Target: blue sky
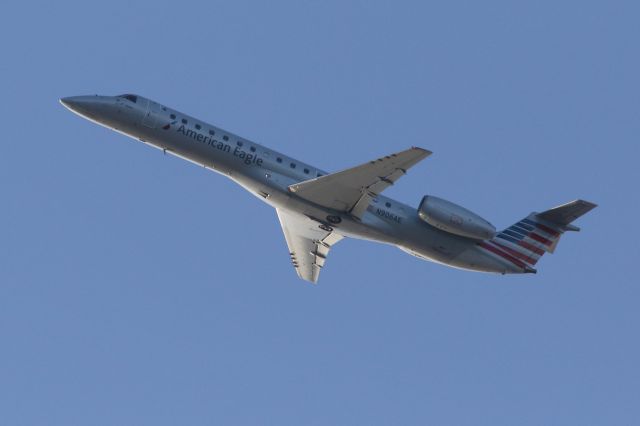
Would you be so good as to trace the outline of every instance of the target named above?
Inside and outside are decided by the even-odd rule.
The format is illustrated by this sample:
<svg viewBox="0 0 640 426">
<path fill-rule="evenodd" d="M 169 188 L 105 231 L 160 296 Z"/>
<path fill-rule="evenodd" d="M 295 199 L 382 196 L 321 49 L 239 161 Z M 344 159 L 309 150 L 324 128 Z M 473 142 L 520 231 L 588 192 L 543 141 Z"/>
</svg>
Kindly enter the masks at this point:
<svg viewBox="0 0 640 426">
<path fill-rule="evenodd" d="M 637 211 L 639 104 L 638 7 L 635 2 L 316 2 L 109 2 L 8 2 L 0 16 L 3 136 L 0 178 L 0 423 L 5 425 L 336 424 L 603 425 L 640 423 L 640 369 Z M 584 231 L 564 236 L 555 254 L 540 260 L 538 276 L 499 276 L 464 272 L 417 260 L 391 247 L 347 239 L 334 247 L 316 287 L 297 279 L 274 211 L 226 179 L 78 118 L 57 103 L 60 96 L 136 92 L 327 170 L 339 170 L 416 144 L 435 152 L 387 193 L 416 207 L 424 194 L 439 195 L 470 208 L 502 228 L 529 214 L 581 197 L 600 205 L 577 223 Z"/>
</svg>

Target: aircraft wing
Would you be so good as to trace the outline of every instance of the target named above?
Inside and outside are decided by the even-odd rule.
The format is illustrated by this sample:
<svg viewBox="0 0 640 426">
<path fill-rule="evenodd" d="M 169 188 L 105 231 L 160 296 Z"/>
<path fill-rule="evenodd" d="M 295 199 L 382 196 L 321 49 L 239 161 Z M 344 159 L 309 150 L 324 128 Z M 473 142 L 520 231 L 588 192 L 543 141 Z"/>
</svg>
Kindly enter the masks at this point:
<svg viewBox="0 0 640 426">
<path fill-rule="evenodd" d="M 386 156 L 353 168 L 320 177 L 289 186 L 289 190 L 299 196 L 321 206 L 349 213 L 358 218 L 362 217 L 372 199 L 400 178 L 411 167 L 431 154 L 432 152 L 418 147 L 414 147 L 407 150 Z"/>
<path fill-rule="evenodd" d="M 331 231 L 327 231 L 319 228 L 319 223 L 299 214 L 291 213 L 280 209 L 276 209 L 286 240 L 291 258 L 292 263 L 299 277 L 312 283 L 316 283 L 319 276 L 320 270 L 324 265 L 331 246 L 341 240 L 344 237 Z"/>
</svg>

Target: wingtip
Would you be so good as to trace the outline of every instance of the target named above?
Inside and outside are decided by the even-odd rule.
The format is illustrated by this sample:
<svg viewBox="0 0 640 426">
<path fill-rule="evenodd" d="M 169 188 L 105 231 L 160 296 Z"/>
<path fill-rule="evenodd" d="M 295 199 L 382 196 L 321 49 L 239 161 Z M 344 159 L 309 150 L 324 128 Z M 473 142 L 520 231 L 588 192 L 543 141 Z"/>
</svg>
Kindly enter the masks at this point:
<svg viewBox="0 0 640 426">
<path fill-rule="evenodd" d="M 575 201 L 577 201 L 584 204 L 588 206 L 592 209 L 598 207 L 598 204 L 586 200 L 580 199 L 579 199 Z"/>
<path fill-rule="evenodd" d="M 429 150 L 425 149 L 421 147 L 416 146 L 412 146 L 411 149 L 416 150 L 422 151 L 425 155 L 425 156 L 429 156 L 429 155 L 433 154 L 433 152 Z"/>
</svg>

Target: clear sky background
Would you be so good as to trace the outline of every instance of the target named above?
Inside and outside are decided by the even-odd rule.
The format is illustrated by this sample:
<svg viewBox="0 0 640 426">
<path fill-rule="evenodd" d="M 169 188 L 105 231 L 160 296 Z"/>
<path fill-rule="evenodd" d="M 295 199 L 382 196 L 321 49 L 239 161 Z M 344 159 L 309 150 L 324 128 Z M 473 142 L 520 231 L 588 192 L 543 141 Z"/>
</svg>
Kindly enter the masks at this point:
<svg viewBox="0 0 640 426">
<path fill-rule="evenodd" d="M 467 425 L 589 425 L 640 424 L 638 182 L 640 31 L 638 2 L 528 1 L 372 2 L 368 1 L 214 2 L 9 2 L 0 14 L 2 151 L 0 166 L 0 425 L 410 424 Z M 316 287 L 296 278 L 275 212 L 227 179 L 74 116 L 57 102 L 60 96 L 119 93 L 141 94 L 327 170 L 336 171 L 416 144 L 435 152 L 386 193 L 416 207 L 424 194 L 439 195 L 472 209 L 502 229 L 529 214 L 581 197 L 600 206 L 576 223 L 584 230 L 564 236 L 555 254 L 542 258 L 537 275 L 501 276 L 460 271 L 415 259 L 392 247 L 345 239 L 333 249 Z"/>
</svg>

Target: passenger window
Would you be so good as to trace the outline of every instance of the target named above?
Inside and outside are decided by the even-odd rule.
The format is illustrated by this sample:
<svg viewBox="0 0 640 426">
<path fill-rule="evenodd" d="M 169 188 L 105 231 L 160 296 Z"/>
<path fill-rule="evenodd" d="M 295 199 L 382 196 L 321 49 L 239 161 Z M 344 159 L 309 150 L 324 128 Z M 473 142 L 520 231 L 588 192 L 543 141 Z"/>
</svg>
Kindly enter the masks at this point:
<svg viewBox="0 0 640 426">
<path fill-rule="evenodd" d="M 201 129 L 201 125 L 200 124 L 196 124 L 195 127 L 198 131 L 199 130 Z"/>
<path fill-rule="evenodd" d="M 297 168 L 296 167 L 296 164 L 294 163 L 290 163 L 290 167 L 293 169 Z"/>
<path fill-rule="evenodd" d="M 304 171 L 305 174 L 309 174 L 309 169 L 305 168 Z"/>
<path fill-rule="evenodd" d="M 282 161 L 282 158 L 278 157 L 277 160 L 278 163 L 282 163 L 283 159 Z"/>
<path fill-rule="evenodd" d="M 187 120 L 183 118 L 181 121 L 183 124 L 187 124 Z"/>
<path fill-rule="evenodd" d="M 209 134 L 211 135 L 215 135 L 215 131 L 213 130 L 209 130 Z"/>
<path fill-rule="evenodd" d="M 176 115 L 174 114 L 170 114 L 170 118 L 173 119 L 177 118 L 176 117 Z"/>
<path fill-rule="evenodd" d="M 237 146 L 241 147 L 243 146 L 243 142 L 241 141 L 237 141 Z"/>
<path fill-rule="evenodd" d="M 386 201 L 385 206 L 389 208 L 390 206 L 391 208 L 391 203 L 387 202 Z"/>
<path fill-rule="evenodd" d="M 250 149 L 251 152 L 255 152 L 256 150 L 257 149 L 253 146 L 251 146 Z"/>
<path fill-rule="evenodd" d="M 227 135 L 224 135 L 223 138 L 223 140 L 228 141 L 228 139 L 229 139 Z"/>
</svg>

